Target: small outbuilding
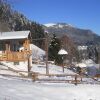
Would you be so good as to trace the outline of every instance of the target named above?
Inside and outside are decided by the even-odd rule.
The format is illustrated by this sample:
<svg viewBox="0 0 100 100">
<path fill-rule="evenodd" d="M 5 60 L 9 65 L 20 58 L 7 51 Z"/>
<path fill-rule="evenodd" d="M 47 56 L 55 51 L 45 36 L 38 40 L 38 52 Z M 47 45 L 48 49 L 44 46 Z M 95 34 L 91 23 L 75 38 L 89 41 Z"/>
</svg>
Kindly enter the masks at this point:
<svg viewBox="0 0 100 100">
<path fill-rule="evenodd" d="M 31 35 L 30 31 L 14 31 L 10 32 L 0 32 L 0 61 L 4 61 L 11 62 L 15 65 L 18 64 L 16 65 L 24 64 L 28 61 L 29 61 L 31 65 L 32 63 L 32 56 L 31 58 L 32 51 L 30 47 L 30 41 Z"/>
</svg>

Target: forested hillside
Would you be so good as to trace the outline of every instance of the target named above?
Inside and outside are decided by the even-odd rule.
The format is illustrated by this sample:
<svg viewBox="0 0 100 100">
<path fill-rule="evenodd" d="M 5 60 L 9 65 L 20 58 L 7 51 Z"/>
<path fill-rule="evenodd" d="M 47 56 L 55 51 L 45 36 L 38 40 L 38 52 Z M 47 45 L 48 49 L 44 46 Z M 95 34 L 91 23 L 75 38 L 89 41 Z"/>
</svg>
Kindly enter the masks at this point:
<svg viewBox="0 0 100 100">
<path fill-rule="evenodd" d="M 32 35 L 32 39 L 37 38 L 43 38 L 44 36 L 44 31 L 40 24 L 37 23 L 33 21 L 28 20 L 24 15 L 12 9 L 9 3 L 8 4 L 6 0 L 0 0 L 0 30 L 1 32 L 8 31 L 17 31 L 26 30 L 30 30 Z M 37 42 L 35 41 L 31 41 L 37 44 L 38 46 L 42 46 L 42 41 L 44 40 L 42 40 Z"/>
</svg>

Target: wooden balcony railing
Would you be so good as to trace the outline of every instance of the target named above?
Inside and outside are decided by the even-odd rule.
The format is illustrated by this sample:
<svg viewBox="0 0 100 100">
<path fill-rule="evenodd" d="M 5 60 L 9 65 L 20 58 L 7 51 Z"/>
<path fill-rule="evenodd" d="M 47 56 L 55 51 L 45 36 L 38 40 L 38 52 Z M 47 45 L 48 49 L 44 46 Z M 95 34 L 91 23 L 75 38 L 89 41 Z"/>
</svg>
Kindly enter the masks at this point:
<svg viewBox="0 0 100 100">
<path fill-rule="evenodd" d="M 32 52 L 31 53 L 31 49 L 30 51 L 26 51 L 18 52 L 8 52 L 0 54 L 0 61 L 16 61 L 14 62 L 19 61 L 26 61 L 28 59 Z"/>
</svg>

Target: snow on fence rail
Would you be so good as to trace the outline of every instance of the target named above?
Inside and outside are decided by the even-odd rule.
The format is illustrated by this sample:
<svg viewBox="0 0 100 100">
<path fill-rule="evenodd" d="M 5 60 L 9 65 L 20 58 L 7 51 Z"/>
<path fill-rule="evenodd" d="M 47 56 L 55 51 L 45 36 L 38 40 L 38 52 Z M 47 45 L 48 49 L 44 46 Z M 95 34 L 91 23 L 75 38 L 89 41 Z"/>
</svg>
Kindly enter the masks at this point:
<svg viewBox="0 0 100 100">
<path fill-rule="evenodd" d="M 72 83 L 76 85 L 82 81 L 82 77 L 81 76 L 76 74 L 77 75 L 69 74 L 44 74 L 32 73 L 32 77 L 33 81 L 46 82 L 60 82 L 58 83 L 63 82 L 68 83 Z"/>
<path fill-rule="evenodd" d="M 49 82 L 53 83 L 57 82 L 58 83 L 63 83 L 61 82 L 66 83 L 72 83 L 76 85 L 82 83 L 90 83 L 88 81 L 92 79 L 92 81 L 96 81 L 94 82 L 100 84 L 100 74 L 98 75 L 93 76 L 95 77 L 88 77 L 76 74 L 42 74 L 35 72 L 32 71 L 29 73 L 26 71 L 14 70 L 14 72 L 22 74 L 20 73 L 26 73 L 27 75 L 24 75 L 19 76 L 6 74 L 7 75 L 3 74 L 0 74 L 0 75 L 4 76 L 17 77 L 27 78 L 32 78 L 33 81 L 42 82 Z M 0 70 L 10 70 L 12 69 L 7 69 L 1 68 Z M 29 76 L 31 77 L 27 76 L 29 74 L 31 75 Z"/>
</svg>

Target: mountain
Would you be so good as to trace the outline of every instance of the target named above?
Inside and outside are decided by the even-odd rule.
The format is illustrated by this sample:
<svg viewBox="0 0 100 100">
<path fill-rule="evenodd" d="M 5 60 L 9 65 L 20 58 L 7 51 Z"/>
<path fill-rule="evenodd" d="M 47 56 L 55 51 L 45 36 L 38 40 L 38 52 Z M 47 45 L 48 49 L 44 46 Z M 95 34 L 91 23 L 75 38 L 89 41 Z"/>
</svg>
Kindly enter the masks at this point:
<svg viewBox="0 0 100 100">
<path fill-rule="evenodd" d="M 61 36 L 66 35 L 74 41 L 75 43 L 80 44 L 84 44 L 93 42 L 94 43 L 100 43 L 100 36 L 99 36 L 95 33 L 92 31 L 88 29 L 82 29 L 72 26 L 74 25 L 63 23 L 51 23 L 47 24 L 43 24 L 45 25 L 43 26 L 44 30 L 48 31 L 49 34 L 50 32 L 51 37 L 53 33 L 54 34 L 58 37 L 63 37 Z"/>
<path fill-rule="evenodd" d="M 95 33 L 90 30 L 81 29 L 73 26 L 73 25 L 68 24 L 64 23 L 51 23 L 43 25 L 43 26 L 33 21 L 28 20 L 24 15 L 12 9 L 12 7 L 5 1 L 7 0 L 0 0 L 0 30 L 1 32 L 6 31 L 17 31 L 26 30 L 30 30 L 32 34 L 32 38 L 34 39 L 35 38 L 44 38 L 44 29 L 48 31 L 52 37 L 52 34 L 56 34 L 57 37 L 63 37 L 61 36 L 66 35 L 70 38 L 76 43 L 82 43 L 80 44 L 85 43 L 83 44 L 91 42 L 97 43 L 100 43 L 100 36 L 96 35 Z M 41 47 L 43 43 L 40 40 L 39 42 L 33 41 L 34 43 L 40 47 Z"/>
</svg>

